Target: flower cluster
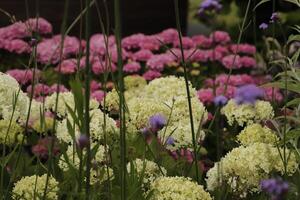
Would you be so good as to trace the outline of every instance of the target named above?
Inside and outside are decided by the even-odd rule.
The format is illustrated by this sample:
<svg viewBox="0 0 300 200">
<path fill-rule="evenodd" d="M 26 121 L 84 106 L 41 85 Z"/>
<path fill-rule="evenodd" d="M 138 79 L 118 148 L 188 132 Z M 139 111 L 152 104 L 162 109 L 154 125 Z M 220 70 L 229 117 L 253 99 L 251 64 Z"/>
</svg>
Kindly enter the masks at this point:
<svg viewBox="0 0 300 200">
<path fill-rule="evenodd" d="M 45 174 L 41 176 L 33 175 L 35 176 L 27 176 L 20 179 L 15 185 L 13 189 L 14 197 L 14 199 L 32 199 L 40 197 L 44 195 L 45 186 L 47 177 L 47 175 Z M 57 200 L 58 198 L 58 182 L 51 176 L 50 175 L 48 182 L 46 194 L 46 199 L 53 200 Z"/>
<path fill-rule="evenodd" d="M 165 199 L 174 200 L 188 199 L 195 200 L 212 200 L 210 194 L 206 192 L 203 188 L 203 186 L 199 185 L 188 178 L 182 177 L 160 177 L 155 180 L 155 181 L 151 183 L 151 188 L 153 191 L 153 193 L 150 199 L 154 200 L 158 199 L 167 200 Z"/>
<path fill-rule="evenodd" d="M 8 120 L 12 118 L 18 120 L 22 120 L 26 119 L 26 115 L 28 111 L 29 101 L 29 99 L 25 93 L 23 93 L 18 83 L 15 79 L 8 75 L 4 74 L 0 72 L 0 115 L 3 119 Z"/>
<path fill-rule="evenodd" d="M 104 181 L 109 180 L 113 178 L 113 172 L 111 168 L 107 167 L 106 163 L 107 161 L 105 146 L 92 143 L 91 147 L 95 154 L 92 154 L 92 160 L 93 166 L 91 170 L 91 184 L 93 185 L 97 183 L 101 183 Z M 80 164 L 80 155 L 78 154 L 82 153 L 82 162 L 84 162 L 86 155 L 87 157 L 86 149 L 81 152 L 76 151 L 76 146 L 68 146 L 68 148 L 66 152 L 66 154 L 61 156 L 59 162 L 59 167 L 65 172 L 66 172 L 73 168 L 74 169 L 79 170 Z"/>
<path fill-rule="evenodd" d="M 261 85 L 267 82 L 267 77 L 264 77 L 265 80 L 262 80 L 257 77 L 251 76 L 247 74 L 238 74 L 234 75 L 220 74 L 214 79 L 209 78 L 205 80 L 204 84 L 204 88 L 202 88 L 197 92 L 199 100 L 205 104 L 205 105 L 209 105 L 213 103 L 215 97 L 222 95 L 229 99 L 233 98 L 237 96 L 241 97 L 249 94 L 247 93 L 249 86 L 255 88 L 256 86 Z M 265 100 L 270 101 L 275 101 L 280 103 L 283 99 L 283 96 L 278 88 L 268 87 L 263 87 L 259 89 L 254 90 L 259 92 L 259 97 Z M 225 92 L 225 87 L 227 84 L 226 90 Z"/>
<path fill-rule="evenodd" d="M 234 149 L 222 158 L 220 162 L 215 163 L 214 167 L 209 170 L 207 174 L 207 179 L 206 179 L 208 190 L 213 191 L 225 184 L 230 188 L 230 192 L 240 196 L 241 197 L 246 197 L 250 193 L 256 192 L 260 192 L 259 184 L 261 180 L 268 178 L 273 173 L 277 173 L 284 174 L 284 166 L 279 154 L 283 152 L 283 149 L 278 149 L 270 144 L 258 143 L 253 144 L 245 147 L 241 146 Z M 298 166 L 295 154 L 287 150 L 291 155 L 287 163 L 287 171 L 288 175 L 292 175 L 296 170 Z"/>
<path fill-rule="evenodd" d="M 186 96 L 185 83 L 183 78 L 179 78 L 172 76 L 168 77 L 155 79 L 141 89 L 139 93 L 134 96 L 130 96 L 130 98 L 126 100 L 130 115 L 129 114 L 127 125 L 132 132 L 136 132 L 148 127 L 151 127 L 151 122 L 150 118 L 155 115 L 159 115 L 165 119 L 169 119 L 168 125 L 158 132 L 158 138 L 159 136 L 164 143 L 171 134 L 174 142 L 167 146 L 168 149 L 173 149 L 173 150 L 186 147 L 191 147 L 192 141 L 191 127 L 189 119 L 189 110 L 186 101 Z M 207 117 L 207 111 L 201 102 L 199 102 L 196 96 L 196 90 L 190 86 L 192 107 L 193 109 L 194 123 L 199 124 L 206 121 Z M 204 132 L 201 132 L 201 139 L 204 139 Z M 106 102 L 110 104 L 108 97 Z M 111 96 L 109 93 L 107 97 Z"/>
<path fill-rule="evenodd" d="M 243 104 L 239 105 L 232 98 L 227 104 L 227 105 L 222 108 L 221 112 L 226 116 L 228 124 L 232 126 L 235 121 L 239 126 L 243 126 L 246 124 L 251 124 L 265 120 L 272 119 L 274 116 L 274 112 L 272 107 L 270 103 L 266 101 L 257 100 L 254 105 L 250 104 Z"/>
<path fill-rule="evenodd" d="M 116 124 L 114 120 L 102 112 L 102 111 L 98 109 L 94 109 L 90 111 L 91 118 L 90 123 L 90 129 L 91 139 L 94 141 L 103 140 L 106 133 L 107 138 L 110 139 L 115 139 L 117 130 Z M 57 126 L 56 135 L 59 140 L 63 142 L 69 143 L 69 144 L 73 142 L 73 139 L 69 131 L 70 131 L 67 126 L 68 120 L 73 126 L 75 137 L 77 137 L 80 135 L 80 131 L 78 126 L 74 124 L 74 120 L 69 115 L 68 117 L 59 122 L 58 122 Z M 104 128 L 104 117 L 106 118 L 106 122 L 105 120 L 106 126 L 104 130 L 103 126 Z"/>
<path fill-rule="evenodd" d="M 52 25 L 46 20 L 42 18 L 31 18 L 24 22 L 15 22 L 14 24 L 1 28 L 0 29 L 0 49 L 3 49 L 8 51 L 12 53 L 22 54 L 25 53 L 30 53 L 31 51 L 31 47 L 29 43 L 24 39 L 31 37 L 32 37 L 34 32 L 42 35 L 46 35 L 52 33 Z"/>
<path fill-rule="evenodd" d="M 147 160 L 136 159 L 130 163 L 127 164 L 127 171 L 130 173 L 132 167 L 137 172 L 138 176 L 142 176 L 144 177 L 143 180 L 144 187 L 149 187 L 149 184 L 153 182 L 158 177 L 166 175 L 167 172 L 165 168 L 164 167 L 160 167 L 154 162 Z"/>
<path fill-rule="evenodd" d="M 267 127 L 263 127 L 259 124 L 252 124 L 246 127 L 245 127 L 237 137 L 238 141 L 243 145 L 246 146 L 251 145 L 255 143 L 262 143 L 271 144 L 275 145 L 279 140 L 279 139 L 273 131 Z"/>
</svg>

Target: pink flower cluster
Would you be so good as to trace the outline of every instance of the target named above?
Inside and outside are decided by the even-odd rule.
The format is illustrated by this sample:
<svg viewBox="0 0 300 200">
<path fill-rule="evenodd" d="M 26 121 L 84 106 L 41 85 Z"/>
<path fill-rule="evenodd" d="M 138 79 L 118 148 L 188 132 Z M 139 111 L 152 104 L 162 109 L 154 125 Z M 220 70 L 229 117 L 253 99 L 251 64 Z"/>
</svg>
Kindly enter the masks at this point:
<svg viewBox="0 0 300 200">
<path fill-rule="evenodd" d="M 26 38 L 31 37 L 33 32 L 37 32 L 41 35 L 46 35 L 52 33 L 52 25 L 46 20 L 42 18 L 31 18 L 24 22 L 17 22 L 11 25 L 1 28 L 0 29 L 0 49 L 3 49 L 9 52 L 19 54 L 29 53 L 31 52 L 31 48 L 29 43 L 24 40 Z"/>
<path fill-rule="evenodd" d="M 215 97 L 221 95 L 223 95 L 229 99 L 234 97 L 238 87 L 240 87 L 244 85 L 252 84 L 261 85 L 267 82 L 268 78 L 259 77 L 255 77 L 245 74 L 232 75 L 230 76 L 226 74 L 220 74 L 214 79 L 206 79 L 204 83 L 204 88 L 201 89 L 197 92 L 199 100 L 205 104 L 208 105 L 212 104 Z M 263 87 L 264 93 L 264 99 L 268 101 L 273 101 L 280 102 L 283 100 L 283 96 L 278 88 L 267 88 Z M 226 93 L 225 92 L 225 87 L 227 84 Z"/>
<path fill-rule="evenodd" d="M 62 39 L 61 35 L 57 35 L 49 39 L 45 39 L 40 42 L 37 46 L 37 59 L 40 63 L 47 64 L 57 64 L 60 60 L 65 59 L 73 55 L 75 55 L 79 53 L 80 47 L 80 41 L 75 37 L 66 36 L 62 44 Z M 61 52 L 61 47 L 63 45 L 63 48 Z"/>
<path fill-rule="evenodd" d="M 33 78 L 33 69 L 15 69 L 11 69 L 13 70 L 9 70 L 5 73 L 11 76 L 17 80 L 19 84 L 24 85 L 31 83 L 31 82 Z M 38 80 L 39 79 L 41 75 L 41 71 L 40 70 L 36 70 L 35 73 L 36 73 L 35 76 L 36 78 L 34 79 Z"/>
</svg>

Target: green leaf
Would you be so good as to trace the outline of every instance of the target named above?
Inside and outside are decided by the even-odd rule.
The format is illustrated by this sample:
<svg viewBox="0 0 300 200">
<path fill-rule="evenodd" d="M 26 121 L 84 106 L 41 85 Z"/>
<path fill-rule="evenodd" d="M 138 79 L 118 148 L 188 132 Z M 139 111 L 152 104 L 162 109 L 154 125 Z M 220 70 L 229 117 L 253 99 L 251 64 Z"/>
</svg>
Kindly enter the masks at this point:
<svg viewBox="0 0 300 200">
<path fill-rule="evenodd" d="M 290 35 L 287 42 L 288 44 L 294 41 L 300 41 L 300 35 Z"/>
<path fill-rule="evenodd" d="M 299 84 L 291 83 L 287 83 L 287 87 L 286 84 L 283 82 L 272 82 L 274 83 L 269 83 L 262 86 L 263 87 L 276 87 L 282 89 L 286 89 L 293 92 L 300 93 L 300 89 Z"/>
<path fill-rule="evenodd" d="M 289 106 L 298 105 L 300 104 L 300 98 L 295 98 L 297 99 L 294 99 L 290 101 L 285 105 Z"/>
<path fill-rule="evenodd" d="M 300 6 L 300 0 L 283 0 L 291 3 L 292 3 L 298 6 L 299 8 Z"/>
<path fill-rule="evenodd" d="M 259 2 L 253 9 L 254 12 L 257 8 L 258 7 L 263 4 L 270 1 L 271 0 L 263 0 Z"/>
</svg>

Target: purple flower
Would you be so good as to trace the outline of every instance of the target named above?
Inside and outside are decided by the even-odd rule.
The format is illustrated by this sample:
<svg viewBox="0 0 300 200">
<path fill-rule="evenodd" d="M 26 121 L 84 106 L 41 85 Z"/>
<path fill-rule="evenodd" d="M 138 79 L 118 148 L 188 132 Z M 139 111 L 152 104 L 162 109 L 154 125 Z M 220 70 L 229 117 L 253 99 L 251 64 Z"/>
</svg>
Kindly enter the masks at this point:
<svg viewBox="0 0 300 200">
<path fill-rule="evenodd" d="M 200 5 L 198 12 L 199 16 L 204 17 L 206 12 L 209 11 L 219 12 L 222 8 L 222 6 L 219 1 L 220 0 L 204 0 Z"/>
<path fill-rule="evenodd" d="M 169 145 L 174 145 L 175 141 L 173 137 L 169 136 L 166 141 L 166 144 Z"/>
<path fill-rule="evenodd" d="M 84 134 L 82 134 L 78 137 L 77 141 L 76 141 L 79 148 L 82 149 L 88 146 L 89 142 L 90 142 L 88 137 Z"/>
<path fill-rule="evenodd" d="M 214 102 L 215 106 L 222 106 L 226 104 L 228 100 L 228 98 L 222 95 L 220 95 L 214 98 Z"/>
<path fill-rule="evenodd" d="M 289 186 L 288 182 L 283 181 L 281 178 L 276 178 L 278 179 L 273 178 L 271 179 L 262 180 L 260 184 L 261 190 L 265 192 L 270 195 L 271 199 L 274 200 L 282 200 L 285 194 L 288 192 Z"/>
<path fill-rule="evenodd" d="M 151 134 L 151 133 L 148 128 L 143 128 L 140 130 L 141 132 L 145 137 Z"/>
<path fill-rule="evenodd" d="M 237 91 L 235 95 L 235 99 L 238 104 L 248 103 L 253 104 L 254 104 L 257 99 L 262 98 L 263 98 L 264 94 L 264 91 L 256 86 L 257 85 L 252 84 L 248 84 L 248 85 L 241 86 L 241 87 L 237 89 Z"/>
<path fill-rule="evenodd" d="M 264 23 L 260 24 L 259 28 L 263 30 L 264 30 L 268 28 L 268 24 Z"/>
<path fill-rule="evenodd" d="M 149 120 L 150 130 L 154 133 L 158 132 L 160 130 L 165 126 L 167 122 L 166 118 L 162 115 L 161 114 L 158 114 L 151 116 Z"/>
<path fill-rule="evenodd" d="M 276 12 L 272 13 L 272 14 L 270 18 L 270 23 L 274 23 L 278 21 L 279 21 L 280 17 L 279 19 L 279 14 Z"/>
</svg>

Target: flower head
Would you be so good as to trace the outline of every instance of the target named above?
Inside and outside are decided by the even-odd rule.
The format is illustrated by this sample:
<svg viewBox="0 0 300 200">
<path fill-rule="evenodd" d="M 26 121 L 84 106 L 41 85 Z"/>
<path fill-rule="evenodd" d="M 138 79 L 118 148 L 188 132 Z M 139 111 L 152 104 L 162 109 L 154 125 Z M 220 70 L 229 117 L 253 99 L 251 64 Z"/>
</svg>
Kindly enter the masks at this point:
<svg viewBox="0 0 300 200">
<path fill-rule="evenodd" d="M 222 95 L 220 95 L 214 98 L 214 102 L 215 106 L 222 106 L 226 104 L 228 100 L 228 98 Z"/>
<path fill-rule="evenodd" d="M 80 149 L 82 149 L 86 147 L 87 147 L 90 142 L 89 138 L 86 136 L 88 135 L 82 134 L 78 137 L 77 142 L 77 144 Z"/>
<path fill-rule="evenodd" d="M 280 179 L 275 179 L 274 178 L 270 179 L 262 180 L 260 184 L 261 189 L 265 192 L 270 195 L 272 200 L 279 200 L 283 199 L 284 195 L 288 192 L 289 188 L 289 186 L 288 182 L 286 182 L 279 178 Z"/>
<path fill-rule="evenodd" d="M 280 20 L 279 15 L 277 12 L 276 12 L 272 13 L 272 14 L 270 18 L 270 22 L 273 23 L 274 23 Z"/>
<path fill-rule="evenodd" d="M 151 116 L 149 120 L 149 123 L 151 131 L 155 133 L 156 132 L 160 130 L 165 126 L 167 122 L 166 118 L 162 115 L 161 114 L 157 114 L 152 116 Z"/>
<path fill-rule="evenodd" d="M 259 29 L 266 30 L 268 28 L 268 24 L 264 23 L 263 23 L 259 25 Z"/>
<path fill-rule="evenodd" d="M 235 101 L 239 104 L 247 103 L 254 104 L 256 100 L 263 97 L 264 95 L 264 94 L 263 90 L 257 87 L 257 86 L 253 84 L 249 84 L 244 86 L 243 86 L 239 88 L 238 89 L 235 95 Z"/>
</svg>

